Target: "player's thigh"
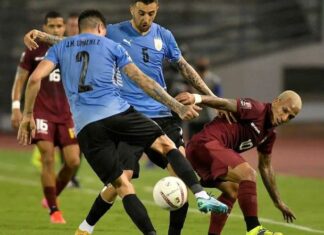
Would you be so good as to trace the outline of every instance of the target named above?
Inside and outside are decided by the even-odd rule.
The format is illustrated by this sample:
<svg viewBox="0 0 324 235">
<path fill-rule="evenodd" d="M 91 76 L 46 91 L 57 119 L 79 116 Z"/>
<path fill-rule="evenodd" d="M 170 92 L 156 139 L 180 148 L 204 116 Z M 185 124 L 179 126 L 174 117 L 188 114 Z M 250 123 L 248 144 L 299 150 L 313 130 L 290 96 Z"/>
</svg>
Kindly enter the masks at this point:
<svg viewBox="0 0 324 235">
<path fill-rule="evenodd" d="M 249 163 L 245 162 L 244 162 L 240 164 L 232 168 L 233 167 L 229 167 L 228 171 L 226 175 L 227 176 L 223 176 L 222 179 L 233 182 L 238 183 L 239 183 L 243 180 L 256 181 L 256 171 L 251 167 Z"/>
<path fill-rule="evenodd" d="M 246 161 L 237 153 L 233 150 L 225 147 L 216 140 L 206 143 L 202 144 L 196 143 L 191 143 L 187 146 L 186 150 L 187 158 L 191 163 L 193 167 L 197 172 L 201 178 L 202 184 L 209 188 L 209 185 L 214 185 L 218 183 L 222 180 L 228 180 L 224 178 L 228 175 L 229 169 L 232 169 Z"/>
<path fill-rule="evenodd" d="M 118 178 L 119 178 L 123 171 L 122 165 L 120 163 L 119 159 L 119 155 L 114 137 L 105 127 L 101 122 L 93 122 L 84 127 L 78 134 L 77 138 L 82 152 L 83 152 L 85 157 L 89 164 L 104 184 L 105 185 L 114 182 Z"/>
<path fill-rule="evenodd" d="M 120 142 L 119 142 L 117 147 L 119 155 L 119 159 L 120 163 L 121 164 L 124 171 L 129 178 L 129 179 L 134 178 L 138 178 L 139 176 L 139 170 L 140 168 L 139 163 L 139 159 L 140 159 L 143 152 L 143 148 L 142 146 L 130 145 L 127 143 L 122 141 Z"/>
<path fill-rule="evenodd" d="M 154 141 L 160 136 L 164 134 L 160 127 L 153 121 L 142 114 L 138 112 L 132 108 L 131 108 L 126 111 L 117 115 L 101 120 L 102 124 L 121 141 L 123 141 L 131 145 L 141 146 L 145 149 L 151 146 Z"/>
</svg>

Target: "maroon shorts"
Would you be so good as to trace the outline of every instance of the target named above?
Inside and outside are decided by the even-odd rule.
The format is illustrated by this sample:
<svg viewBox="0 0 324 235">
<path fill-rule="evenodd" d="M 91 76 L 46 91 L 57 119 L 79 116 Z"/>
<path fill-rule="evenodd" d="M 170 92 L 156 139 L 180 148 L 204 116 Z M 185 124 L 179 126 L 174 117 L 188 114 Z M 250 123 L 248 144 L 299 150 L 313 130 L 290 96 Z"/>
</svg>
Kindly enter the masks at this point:
<svg viewBox="0 0 324 235">
<path fill-rule="evenodd" d="M 54 145 L 59 147 L 63 147 L 74 144 L 77 144 L 77 139 L 75 133 L 73 120 L 71 119 L 64 123 L 56 123 L 48 121 L 49 120 L 42 119 L 35 117 L 36 127 L 35 139 L 34 137 L 33 139 L 33 143 L 36 143 L 41 140 L 48 141 L 54 143 Z"/>
<path fill-rule="evenodd" d="M 226 175 L 229 167 L 234 168 L 240 164 L 246 162 L 238 153 L 231 149 L 225 147 L 216 140 L 206 143 L 189 142 L 186 148 L 186 157 L 190 162 L 195 170 L 201 178 L 201 182 L 204 187 L 214 187 L 221 181 L 222 181 L 219 177 Z"/>
</svg>

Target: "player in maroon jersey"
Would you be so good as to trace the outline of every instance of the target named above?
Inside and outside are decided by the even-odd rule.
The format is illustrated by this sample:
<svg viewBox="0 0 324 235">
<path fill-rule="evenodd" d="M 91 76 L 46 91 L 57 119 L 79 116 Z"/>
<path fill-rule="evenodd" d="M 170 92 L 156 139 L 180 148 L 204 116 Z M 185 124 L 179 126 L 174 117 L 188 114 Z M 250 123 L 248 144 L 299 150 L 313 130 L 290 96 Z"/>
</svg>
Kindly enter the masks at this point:
<svg viewBox="0 0 324 235">
<path fill-rule="evenodd" d="M 271 163 L 271 154 L 273 145 L 276 138 L 275 127 L 285 123 L 294 118 L 300 111 L 302 107 L 302 101 L 298 94 L 292 91 L 286 91 L 281 94 L 271 103 L 263 103 L 249 98 L 245 99 L 223 99 L 218 97 L 194 95 L 189 93 L 182 93 L 177 96 L 177 100 L 185 104 L 200 102 L 205 105 L 218 109 L 233 112 L 237 122 L 230 124 L 225 119 L 217 117 L 205 126 L 200 132 L 193 136 L 186 147 L 186 154 L 193 167 L 201 178 L 202 185 L 206 187 L 215 187 L 221 190 L 222 194 L 218 199 L 232 208 L 237 199 L 243 213 L 247 228 L 247 235 L 267 234 L 282 235 L 282 233 L 273 233 L 261 226 L 258 220 L 257 205 L 256 180 L 256 171 L 238 154 L 254 147 L 257 147 L 259 158 L 259 170 L 264 184 L 272 200 L 277 208 L 282 212 L 284 218 L 287 222 L 291 222 L 296 218 L 292 212 L 281 199 L 276 184 L 274 172 Z M 212 214 L 210 222 L 209 235 L 220 235 L 228 215 Z"/>
<path fill-rule="evenodd" d="M 33 143 L 35 143 L 40 151 L 42 163 L 41 177 L 41 181 L 45 198 L 50 212 L 50 219 L 52 223 L 66 223 L 61 212 L 58 208 L 56 197 L 60 194 L 66 185 L 70 180 L 80 162 L 79 157 L 79 149 L 74 131 L 74 127 L 68 103 L 61 80 L 59 69 L 55 69 L 48 77 L 42 81 L 40 91 L 35 102 L 34 117 L 36 121 L 36 134 Z M 19 102 L 21 97 L 23 87 L 28 77 L 42 60 L 49 47 L 47 44 L 40 43 L 38 48 L 30 52 L 27 48 L 22 56 L 17 72 L 12 94 L 13 101 L 12 114 L 14 122 L 12 126 L 18 125 L 21 119 L 21 114 Z M 44 31 L 57 36 L 63 36 L 65 28 L 63 17 L 58 12 L 48 12 L 43 26 Z M 55 175 L 54 146 L 60 147 L 63 153 L 65 162 L 59 172 L 57 176 Z"/>
</svg>

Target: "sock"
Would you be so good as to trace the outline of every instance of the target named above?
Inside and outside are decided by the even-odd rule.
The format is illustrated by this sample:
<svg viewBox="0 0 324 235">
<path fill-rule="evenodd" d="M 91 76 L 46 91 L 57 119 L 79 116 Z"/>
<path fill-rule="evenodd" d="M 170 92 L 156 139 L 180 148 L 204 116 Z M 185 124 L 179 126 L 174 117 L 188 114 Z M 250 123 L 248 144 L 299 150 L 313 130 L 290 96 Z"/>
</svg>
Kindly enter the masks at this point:
<svg viewBox="0 0 324 235">
<path fill-rule="evenodd" d="M 209 234 L 210 235 L 220 235 L 226 222 L 229 215 L 234 204 L 236 200 L 232 198 L 227 196 L 224 193 L 219 196 L 218 200 L 228 206 L 228 210 L 227 214 L 221 214 L 211 213 L 210 219 Z"/>
<path fill-rule="evenodd" d="M 83 231 L 87 231 L 88 233 L 92 234 L 94 229 L 94 226 L 89 225 L 85 219 L 79 226 L 79 229 Z"/>
<path fill-rule="evenodd" d="M 260 225 L 260 224 L 257 217 L 257 200 L 256 183 L 252 181 L 250 181 L 244 180 L 246 181 L 242 181 L 239 185 L 238 194 L 238 201 L 241 209 L 244 216 L 247 228 L 247 231 L 249 231 L 255 227 Z"/>
<path fill-rule="evenodd" d="M 144 234 L 150 235 L 154 235 L 156 233 L 151 221 L 147 213 L 147 210 L 135 194 L 128 194 L 122 199 L 124 207 L 127 213 L 135 224 L 143 233 Z"/>
<path fill-rule="evenodd" d="M 203 189 L 202 187 L 199 183 L 197 176 L 196 176 L 192 167 L 188 161 L 181 153 L 178 149 L 173 149 L 166 154 L 166 155 L 169 162 L 178 177 L 184 181 L 184 182 L 190 189 L 194 194 L 199 192 L 204 190 Z"/>
<path fill-rule="evenodd" d="M 56 195 L 59 196 L 60 194 L 66 186 L 67 185 L 69 181 L 63 180 L 61 180 L 57 178 L 56 181 Z"/>
<path fill-rule="evenodd" d="M 52 214 L 56 211 L 58 211 L 58 207 L 56 201 L 56 192 L 55 187 L 43 187 L 43 192 L 45 197 L 47 201 L 48 206 L 50 211 L 50 214 Z"/>
<path fill-rule="evenodd" d="M 60 170 L 56 178 L 56 194 L 57 196 L 60 195 L 60 194 L 66 186 L 72 177 L 74 173 L 75 170 L 71 168 L 65 164 L 64 163 Z"/>
<path fill-rule="evenodd" d="M 87 223 L 92 226 L 94 226 L 105 213 L 110 209 L 113 204 L 114 203 L 108 203 L 102 199 L 101 195 L 99 194 L 93 204 L 86 218 Z"/>
<path fill-rule="evenodd" d="M 196 198 L 202 198 L 206 199 L 210 198 L 210 194 L 209 196 L 206 191 L 202 191 L 194 194 Z"/>
<path fill-rule="evenodd" d="M 182 207 L 177 210 L 174 211 L 170 211 L 170 218 L 168 235 L 180 235 L 185 221 L 189 205 L 187 201 Z"/>
</svg>

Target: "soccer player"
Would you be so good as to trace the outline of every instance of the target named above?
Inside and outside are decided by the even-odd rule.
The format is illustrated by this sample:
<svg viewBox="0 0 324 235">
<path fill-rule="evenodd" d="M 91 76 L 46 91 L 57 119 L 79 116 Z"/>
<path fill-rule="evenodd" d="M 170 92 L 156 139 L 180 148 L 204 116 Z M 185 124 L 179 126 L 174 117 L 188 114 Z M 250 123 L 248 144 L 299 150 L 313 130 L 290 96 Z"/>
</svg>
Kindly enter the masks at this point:
<svg viewBox="0 0 324 235">
<path fill-rule="evenodd" d="M 35 107 L 33 113 L 36 123 L 36 133 L 33 138 L 32 142 L 36 144 L 41 154 L 42 167 L 41 172 L 41 181 L 45 198 L 46 205 L 50 211 L 50 221 L 53 223 L 65 223 L 62 213 L 59 209 L 57 203 L 57 198 L 70 180 L 76 168 L 79 164 L 79 149 L 74 130 L 74 125 L 65 93 L 62 84 L 61 79 L 60 70 L 57 68 L 46 77 L 41 84 L 40 91 L 35 102 Z M 12 94 L 13 101 L 12 105 L 13 119 L 16 120 L 13 125 L 18 125 L 21 119 L 20 104 L 20 100 L 24 84 L 29 76 L 43 59 L 49 47 L 48 44 L 40 43 L 39 48 L 33 51 L 26 50 L 23 55 L 19 64 Z M 65 28 L 63 17 L 58 12 L 48 12 L 45 17 L 43 30 L 48 33 L 59 36 L 63 36 Z M 64 154 L 64 163 L 57 176 L 55 173 L 55 162 L 54 158 L 55 146 L 59 146 Z"/>
<path fill-rule="evenodd" d="M 99 11 L 89 10 L 82 13 L 79 18 L 80 35 L 68 38 L 50 48 L 46 58 L 39 65 L 29 79 L 26 91 L 26 99 L 24 113 L 18 134 L 18 139 L 21 144 L 27 144 L 35 126 L 32 114 L 34 102 L 38 92 L 41 79 L 52 71 L 57 64 L 61 68 L 63 83 L 69 101 L 76 127 L 77 135 L 82 151 L 90 165 L 105 185 L 112 184 L 120 197 L 122 198 L 125 209 L 134 222 L 144 234 L 156 234 L 144 207 L 136 196 L 132 185 L 123 171 L 124 167 L 120 163 L 117 145 L 122 141 L 128 144 L 130 149 L 136 148 L 140 152 L 149 147 L 166 157 L 177 175 L 182 179 L 195 195 L 200 211 L 205 212 L 211 211 L 226 213 L 227 207 L 208 195 L 203 189 L 189 163 L 168 137 L 163 132 L 157 124 L 135 110 L 121 97 L 116 76 L 119 70 L 123 71 L 129 78 L 138 84 L 145 92 L 158 101 L 162 102 L 178 114 L 183 119 L 187 120 L 198 116 L 196 105 L 184 106 L 171 97 L 158 83 L 148 77 L 134 64 L 124 48 L 111 40 L 103 37 L 106 33 L 105 20 Z M 135 158 L 131 154 L 130 158 Z"/>
<path fill-rule="evenodd" d="M 200 92 L 207 95 L 213 95 L 212 91 L 208 88 L 196 71 L 192 67 L 182 56 L 174 37 L 170 31 L 153 22 L 157 14 L 159 6 L 158 0 L 133 0 L 129 10 L 133 19 L 107 26 L 107 33 L 106 37 L 121 44 L 127 51 L 135 63 L 144 73 L 148 75 L 166 89 L 162 66 L 165 58 L 174 63 L 182 75 L 186 79 Z M 121 90 L 121 96 L 137 110 L 153 120 L 160 125 L 164 132 L 175 142 L 177 147 L 185 154 L 181 128 L 172 116 L 170 108 L 158 102 L 145 93 L 137 84 L 128 77 L 125 73 L 121 72 L 122 80 L 118 73 L 116 78 Z M 104 213 L 110 208 L 113 201 L 116 193 L 110 192 L 114 188 L 108 187 L 98 196 L 84 223 L 88 230 L 92 231 L 93 227 Z M 169 235 L 179 235 L 184 224 L 188 208 L 188 202 L 181 209 L 170 212 Z M 58 37 L 53 37 L 33 29 L 25 37 L 26 46 L 30 48 L 37 48 L 37 44 L 33 39 L 38 38 L 49 43 L 55 43 L 61 39 Z M 155 151 L 147 150 L 146 153 L 152 162 L 163 168 L 168 168 L 171 173 L 172 170 L 165 158 L 161 158 Z M 138 170 L 135 170 L 134 175 L 138 175 Z M 132 167 L 132 170 L 139 167 Z"/>
<path fill-rule="evenodd" d="M 224 119 L 217 117 L 205 126 L 200 132 L 193 136 L 186 147 L 187 158 L 201 178 L 202 185 L 206 187 L 214 187 L 219 188 L 223 192 L 218 199 L 229 206 L 230 210 L 237 199 L 246 223 L 247 235 L 283 235 L 278 232 L 273 233 L 261 226 L 258 220 L 258 211 L 256 184 L 256 171 L 238 154 L 254 147 L 257 147 L 259 158 L 259 170 L 264 184 L 275 206 L 282 212 L 284 219 L 288 222 L 292 222 L 295 216 L 282 200 L 276 185 L 274 170 L 271 165 L 271 156 L 272 148 L 276 138 L 275 127 L 285 123 L 296 117 L 302 107 L 302 102 L 300 96 L 292 90 L 285 91 L 270 103 L 263 103 L 249 98 L 245 99 L 225 99 L 209 96 L 201 96 L 196 94 L 182 93 L 175 98 L 185 104 L 193 103 L 195 100 L 210 107 L 231 112 L 235 115 L 237 122 L 230 124 Z M 209 235 L 220 235 L 228 215 L 219 215 L 212 213 L 210 222 Z"/>
</svg>

